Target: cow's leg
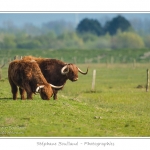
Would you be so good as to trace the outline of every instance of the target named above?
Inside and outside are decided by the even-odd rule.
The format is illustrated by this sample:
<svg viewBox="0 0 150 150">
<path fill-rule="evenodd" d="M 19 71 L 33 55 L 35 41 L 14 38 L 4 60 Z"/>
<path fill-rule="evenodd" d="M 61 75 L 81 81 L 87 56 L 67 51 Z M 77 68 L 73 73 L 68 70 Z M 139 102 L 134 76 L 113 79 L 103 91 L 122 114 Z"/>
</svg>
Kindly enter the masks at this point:
<svg viewBox="0 0 150 150">
<path fill-rule="evenodd" d="M 57 93 L 58 91 L 54 89 L 53 92 L 54 93 L 53 98 L 55 100 L 57 100 Z"/>
<path fill-rule="evenodd" d="M 16 100 L 17 99 L 17 95 L 18 89 L 17 87 L 11 79 L 9 79 L 9 80 L 11 87 L 11 91 L 13 95 L 13 100 Z"/>
<path fill-rule="evenodd" d="M 27 94 L 27 99 L 33 100 L 31 99 L 33 99 L 32 96 L 32 92 L 28 91 Z"/>
<path fill-rule="evenodd" d="M 56 100 L 57 100 L 57 93 L 53 95 L 53 99 Z"/>
<path fill-rule="evenodd" d="M 12 88 L 11 89 L 13 96 L 13 100 L 16 100 L 17 99 L 17 95 L 18 89 L 16 85 L 14 84 Z"/>
<path fill-rule="evenodd" d="M 26 83 L 24 90 L 25 88 L 25 90 L 27 94 L 27 99 L 31 99 L 32 101 L 32 92 L 31 87 L 27 84 Z"/>
<path fill-rule="evenodd" d="M 19 88 L 20 93 L 21 97 L 21 100 L 25 100 L 26 99 L 25 96 L 25 89 Z"/>
<path fill-rule="evenodd" d="M 30 100 L 34 99 L 32 97 L 32 91 L 30 90 L 26 90 L 27 94 L 27 99 L 32 99 Z"/>
<path fill-rule="evenodd" d="M 18 89 L 16 85 L 14 85 L 12 91 L 13 96 L 13 100 L 16 100 L 17 99 L 17 95 Z"/>
<path fill-rule="evenodd" d="M 31 93 L 27 93 L 27 99 L 32 99 L 30 100 L 34 99 L 32 97 L 32 91 Z"/>
</svg>

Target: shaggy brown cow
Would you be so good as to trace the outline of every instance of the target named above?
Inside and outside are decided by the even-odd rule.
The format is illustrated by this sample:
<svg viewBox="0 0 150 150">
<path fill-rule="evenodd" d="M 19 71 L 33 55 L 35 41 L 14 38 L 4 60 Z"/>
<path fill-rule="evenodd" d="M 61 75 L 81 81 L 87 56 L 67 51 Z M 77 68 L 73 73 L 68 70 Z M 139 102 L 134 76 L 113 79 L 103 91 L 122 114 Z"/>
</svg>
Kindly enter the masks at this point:
<svg viewBox="0 0 150 150">
<path fill-rule="evenodd" d="M 36 61 L 18 60 L 13 60 L 9 65 L 8 72 L 8 76 L 9 82 L 11 86 L 11 90 L 13 95 L 13 99 L 16 100 L 17 98 L 17 90 L 18 92 L 17 86 L 19 86 L 20 96 L 21 94 L 21 99 L 25 99 L 24 95 L 26 90 L 27 93 L 27 99 L 32 99 L 32 94 L 35 93 L 39 92 L 42 99 L 47 100 L 49 100 L 52 95 L 53 95 L 53 91 L 51 87 L 51 86 L 57 88 L 62 88 L 63 86 L 56 87 L 48 83 L 44 77 Z"/>
<path fill-rule="evenodd" d="M 88 67 L 86 72 L 81 71 L 75 64 L 70 63 L 68 64 L 63 62 L 59 60 L 54 59 L 40 58 L 35 57 L 31 56 L 25 56 L 21 59 L 28 60 L 35 60 L 38 64 L 43 74 L 47 81 L 48 82 L 58 86 L 63 85 L 65 84 L 68 79 L 72 81 L 77 81 L 78 79 L 78 72 L 79 72 L 84 75 L 86 75 L 88 72 Z M 54 94 L 53 99 L 57 99 L 57 93 L 59 89 L 57 89 L 53 88 L 53 92 Z"/>
</svg>

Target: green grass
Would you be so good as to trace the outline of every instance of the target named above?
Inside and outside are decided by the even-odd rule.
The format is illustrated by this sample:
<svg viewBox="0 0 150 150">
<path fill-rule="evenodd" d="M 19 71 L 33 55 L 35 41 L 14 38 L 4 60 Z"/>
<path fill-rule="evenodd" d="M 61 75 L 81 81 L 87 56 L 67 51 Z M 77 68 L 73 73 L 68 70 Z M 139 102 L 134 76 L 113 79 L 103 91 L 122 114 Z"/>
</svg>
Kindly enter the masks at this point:
<svg viewBox="0 0 150 150">
<path fill-rule="evenodd" d="M 58 98 L 57 102 L 52 99 L 48 101 L 41 100 L 40 95 L 35 95 L 33 100 L 28 100 L 22 101 L 18 98 L 16 101 L 12 100 L 12 96 L 10 91 L 10 87 L 7 78 L 7 68 L 3 68 L 3 78 L 0 82 L 0 137 L 19 137 L 17 136 L 25 137 L 69 137 L 133 137 L 145 137 L 150 136 L 150 91 L 146 92 L 145 88 L 146 82 L 146 70 L 149 66 L 149 64 L 137 64 L 136 68 L 133 68 L 132 64 L 123 64 L 125 65 L 117 64 L 113 65 L 99 64 L 90 64 L 90 69 L 88 75 L 84 76 L 79 73 L 79 80 L 76 82 L 67 81 L 67 82 L 63 90 L 58 93 Z M 96 69 L 96 85 L 94 93 L 91 91 L 92 73 L 93 69 Z M 77 65 L 83 70 L 85 70 L 86 65 Z M 141 84 L 141 89 L 136 87 Z"/>
<path fill-rule="evenodd" d="M 51 58 L 55 58 L 60 59 L 67 62 L 78 63 L 82 64 L 85 63 L 109 63 L 107 64 L 116 63 L 131 63 L 136 62 L 145 63 L 150 62 L 150 57 L 149 55 L 150 49 L 121 49 L 113 50 L 99 49 L 95 50 L 91 49 L 92 50 L 71 49 L 63 50 L 65 49 L 56 50 L 50 49 L 46 50 L 40 49 L 36 49 L 32 50 L 28 49 L 18 49 L 14 50 L 10 49 L 11 50 L 4 49 L 6 50 L 0 50 L 0 66 L 3 60 L 5 62 L 11 59 L 12 60 L 17 54 L 18 56 L 33 55 L 39 57 Z M 142 60 L 142 56 L 146 56 L 143 58 Z"/>
</svg>

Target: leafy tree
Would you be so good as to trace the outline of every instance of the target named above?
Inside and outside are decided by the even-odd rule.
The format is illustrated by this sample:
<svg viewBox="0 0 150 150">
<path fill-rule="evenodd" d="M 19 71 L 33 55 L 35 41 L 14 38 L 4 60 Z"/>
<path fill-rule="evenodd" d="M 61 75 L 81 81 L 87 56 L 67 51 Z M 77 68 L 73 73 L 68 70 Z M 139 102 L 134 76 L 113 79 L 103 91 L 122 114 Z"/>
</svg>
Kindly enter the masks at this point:
<svg viewBox="0 0 150 150">
<path fill-rule="evenodd" d="M 57 39 L 63 43 L 64 43 L 63 49 L 64 48 L 82 48 L 83 46 L 83 40 L 75 33 L 77 32 L 65 32 L 59 36 L 58 37 Z"/>
<path fill-rule="evenodd" d="M 58 21 L 52 21 L 42 24 L 42 30 L 45 34 L 46 33 L 50 31 L 54 31 L 55 34 L 58 35 L 62 34 L 64 31 L 73 31 L 74 30 L 73 25 L 72 23 L 64 21 L 65 20 L 62 20 Z"/>
<path fill-rule="evenodd" d="M 103 30 L 100 23 L 96 20 L 92 19 L 90 19 L 86 18 L 82 20 L 78 25 L 76 30 L 78 31 L 76 32 L 83 33 L 87 33 L 88 32 L 98 35 L 98 36 L 103 34 Z"/>
<path fill-rule="evenodd" d="M 10 33 L 8 34 L 12 33 L 10 34 L 14 33 L 15 35 L 15 33 L 20 31 L 20 30 L 17 26 L 16 27 L 12 21 L 8 20 L 9 21 L 4 21 L 2 24 L 2 28 L 5 33 Z"/>
<path fill-rule="evenodd" d="M 119 28 L 121 31 L 127 31 L 130 27 L 131 29 L 131 25 L 130 22 L 123 17 L 119 15 L 120 16 L 118 16 L 114 18 L 110 21 L 106 22 L 105 26 L 104 27 L 105 33 L 109 32 L 110 36 L 111 35 L 117 34 L 116 33 Z"/>
<path fill-rule="evenodd" d="M 39 28 L 34 25 L 30 23 L 26 23 L 23 28 L 23 31 L 27 34 L 32 36 L 41 35 L 42 33 L 42 32 Z"/>
<path fill-rule="evenodd" d="M 79 35 L 83 40 L 85 42 L 90 42 L 91 41 L 92 42 L 98 39 L 99 37 L 96 35 L 88 32 L 86 33 L 82 33 L 84 34 Z"/>
<path fill-rule="evenodd" d="M 111 36 L 108 34 L 104 35 L 99 37 L 96 37 L 98 38 L 93 41 L 88 41 L 86 44 L 86 48 L 89 49 L 110 49 L 111 45 Z"/>
<path fill-rule="evenodd" d="M 150 48 L 150 35 L 148 35 L 144 37 L 144 42 L 146 47 L 149 48 Z"/>
<path fill-rule="evenodd" d="M 23 34 L 18 37 L 20 37 L 20 41 L 17 37 L 17 41 L 16 39 L 17 43 L 17 48 L 28 49 L 41 48 L 43 43 L 42 44 L 40 40 L 35 37 L 37 36 L 33 37 L 29 35 L 23 35 Z"/>
<path fill-rule="evenodd" d="M 7 49 L 16 48 L 16 45 L 15 36 L 11 34 L 6 34 L 3 39 L 3 40 L 0 45 L 2 46 L 0 47 Z"/>
<path fill-rule="evenodd" d="M 111 44 L 112 49 L 128 48 L 132 48 L 136 49 L 143 48 L 145 46 L 143 40 L 138 34 L 131 32 L 124 32 L 118 31 L 116 35 L 112 37 L 112 46 Z"/>
</svg>

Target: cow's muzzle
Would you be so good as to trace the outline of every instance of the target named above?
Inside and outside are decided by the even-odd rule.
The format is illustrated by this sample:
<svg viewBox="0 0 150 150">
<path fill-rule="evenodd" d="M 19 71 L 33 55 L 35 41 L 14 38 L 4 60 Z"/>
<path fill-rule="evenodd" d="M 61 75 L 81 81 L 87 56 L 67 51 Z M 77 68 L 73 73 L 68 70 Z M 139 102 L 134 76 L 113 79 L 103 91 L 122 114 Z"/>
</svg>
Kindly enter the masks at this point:
<svg viewBox="0 0 150 150">
<path fill-rule="evenodd" d="M 73 82 L 78 80 L 78 78 L 75 78 L 72 80 Z"/>
</svg>

